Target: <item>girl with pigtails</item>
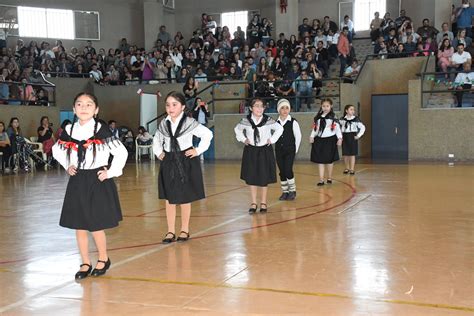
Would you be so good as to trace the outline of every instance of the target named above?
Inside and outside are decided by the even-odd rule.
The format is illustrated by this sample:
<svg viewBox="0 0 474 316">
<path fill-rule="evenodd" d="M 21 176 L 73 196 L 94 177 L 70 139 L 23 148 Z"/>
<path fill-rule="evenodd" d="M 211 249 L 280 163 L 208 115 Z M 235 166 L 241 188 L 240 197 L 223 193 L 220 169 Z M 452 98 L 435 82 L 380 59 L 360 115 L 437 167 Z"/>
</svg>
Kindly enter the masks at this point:
<svg viewBox="0 0 474 316">
<path fill-rule="evenodd" d="M 65 127 L 52 150 L 53 156 L 67 171 L 70 176 L 63 205 L 60 221 L 60 226 L 76 230 L 76 238 L 82 261 L 79 271 L 75 275 L 76 281 L 91 276 L 101 276 L 110 268 L 111 262 L 107 254 L 105 229 L 116 227 L 122 219 L 120 204 L 116 186 L 112 178 L 120 176 L 128 156 L 128 152 L 122 143 L 112 135 L 107 125 L 102 123 L 97 117 L 99 111 L 98 100 L 93 94 L 83 92 L 77 95 L 74 100 L 73 110 L 75 115 L 73 122 Z M 93 270 L 89 256 L 88 237 L 88 232 L 91 232 L 98 251 L 98 262 Z M 109 155 L 114 155 L 110 168 L 108 168 Z"/>
</svg>

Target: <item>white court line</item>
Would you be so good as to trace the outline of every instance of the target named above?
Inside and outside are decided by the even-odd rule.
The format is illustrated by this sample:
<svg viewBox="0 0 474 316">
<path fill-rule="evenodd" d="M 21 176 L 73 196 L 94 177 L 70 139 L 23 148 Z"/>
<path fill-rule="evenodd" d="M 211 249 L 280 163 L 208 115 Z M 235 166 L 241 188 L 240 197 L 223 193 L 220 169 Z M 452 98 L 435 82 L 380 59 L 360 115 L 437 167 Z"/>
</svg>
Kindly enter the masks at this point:
<svg viewBox="0 0 474 316">
<path fill-rule="evenodd" d="M 71 280 L 62 283 L 49 289 L 45 290 L 33 295 L 24 298 L 14 303 L 4 306 L 0 308 L 0 313 L 5 312 L 20 306 L 28 302 L 33 299 L 46 295 L 71 284 L 76 283 L 75 280 Z M 173 245 L 173 242 L 171 244 L 159 247 L 131 257 L 118 262 L 113 265 L 110 269 L 111 270 L 114 268 L 119 267 L 130 262 L 141 258 L 160 251 L 169 247 Z M 198 232 L 193 235 L 197 236 L 201 235 L 209 231 L 226 225 L 241 219 L 245 217 L 249 217 L 249 214 L 245 214 L 232 219 L 228 220 L 224 222 L 208 228 Z M 280 203 L 280 201 L 273 204 L 274 205 Z"/>
</svg>

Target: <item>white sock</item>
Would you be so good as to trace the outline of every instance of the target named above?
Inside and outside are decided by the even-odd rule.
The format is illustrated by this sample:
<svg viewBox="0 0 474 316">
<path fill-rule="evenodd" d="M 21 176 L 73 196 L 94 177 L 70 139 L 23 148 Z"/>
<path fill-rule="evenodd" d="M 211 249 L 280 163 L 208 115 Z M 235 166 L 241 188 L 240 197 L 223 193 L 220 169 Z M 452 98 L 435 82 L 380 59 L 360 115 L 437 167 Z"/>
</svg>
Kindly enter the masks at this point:
<svg viewBox="0 0 474 316">
<path fill-rule="evenodd" d="M 296 188 L 295 179 L 293 178 L 294 179 L 289 179 L 288 182 L 288 190 L 291 192 L 296 192 Z"/>
<path fill-rule="evenodd" d="M 281 186 L 283 193 L 287 193 L 289 192 L 288 181 L 281 181 Z"/>
</svg>

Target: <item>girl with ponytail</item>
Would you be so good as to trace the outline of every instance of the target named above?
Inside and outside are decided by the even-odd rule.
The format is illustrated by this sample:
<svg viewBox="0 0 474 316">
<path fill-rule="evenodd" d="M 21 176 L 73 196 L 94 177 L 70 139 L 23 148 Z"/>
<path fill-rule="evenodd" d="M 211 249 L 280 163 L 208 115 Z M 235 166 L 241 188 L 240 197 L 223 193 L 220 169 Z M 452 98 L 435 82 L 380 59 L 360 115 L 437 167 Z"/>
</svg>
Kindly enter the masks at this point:
<svg viewBox="0 0 474 316">
<path fill-rule="evenodd" d="M 53 156 L 67 171 L 70 177 L 67 187 L 60 220 L 60 226 L 76 230 L 76 238 L 82 261 L 80 269 L 75 276 L 76 280 L 84 279 L 90 275 L 95 276 L 103 275 L 110 268 L 111 262 L 107 254 L 105 229 L 116 227 L 122 219 L 121 209 L 116 186 L 112 178 L 120 176 L 128 156 L 128 152 L 122 143 L 112 135 L 108 126 L 98 119 L 99 108 L 97 99 L 93 94 L 83 92 L 77 95 L 74 100 L 73 110 L 75 115 L 72 124 L 66 125 L 52 151 Z M 92 269 L 88 246 L 88 232 L 91 232 L 98 251 L 98 261 L 94 269 Z M 110 167 L 108 165 L 110 155 L 115 156 Z"/>
</svg>

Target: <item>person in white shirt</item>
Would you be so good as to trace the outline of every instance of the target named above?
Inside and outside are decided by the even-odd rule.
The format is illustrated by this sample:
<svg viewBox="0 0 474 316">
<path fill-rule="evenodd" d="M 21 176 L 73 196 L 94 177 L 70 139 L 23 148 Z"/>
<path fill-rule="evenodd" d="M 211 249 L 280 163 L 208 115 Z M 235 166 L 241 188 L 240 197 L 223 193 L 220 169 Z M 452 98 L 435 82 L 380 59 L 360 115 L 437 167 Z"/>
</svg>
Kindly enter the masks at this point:
<svg viewBox="0 0 474 316">
<path fill-rule="evenodd" d="M 355 106 L 350 104 L 346 105 L 344 110 L 345 116 L 340 119 L 340 123 L 343 137 L 342 148 L 342 153 L 346 167 L 343 173 L 353 175 L 355 174 L 355 159 L 358 154 L 358 141 L 363 135 L 365 131 L 365 125 L 360 121 L 359 117 L 355 116 Z"/>
<path fill-rule="evenodd" d="M 354 25 L 353 21 L 351 21 L 348 15 L 345 15 L 343 21 L 341 21 L 340 28 L 341 32 L 346 26 L 348 29 L 348 37 L 349 43 L 352 43 L 353 38 L 355 34 L 354 29 Z"/>
<path fill-rule="evenodd" d="M 448 23 L 444 22 L 442 25 L 442 30 L 437 34 L 436 39 L 436 40 L 439 46 L 440 45 L 446 35 L 448 39 L 449 38 L 451 44 L 453 43 L 454 39 L 454 33 L 449 30 L 449 26 Z"/>
<path fill-rule="evenodd" d="M 455 93 L 457 101 L 457 107 L 462 107 L 463 94 L 465 93 L 464 90 L 471 90 L 474 80 L 474 72 L 471 72 L 471 68 L 469 64 L 465 63 L 463 66 L 463 71 L 465 72 L 458 73 L 454 81 L 454 85 L 456 88 L 457 92 Z"/>
<path fill-rule="evenodd" d="M 264 114 L 265 107 L 263 101 L 258 98 L 254 98 L 250 103 L 250 113 L 239 122 L 234 129 L 237 140 L 245 144 L 243 152 L 241 170 L 241 179 L 245 181 L 250 187 L 252 203 L 248 213 L 253 214 L 257 211 L 257 188 L 261 187 L 261 195 L 260 212 L 267 212 L 267 198 L 268 184 L 276 183 L 276 169 L 274 151 L 271 145 L 277 142 L 283 132 L 283 127 L 270 117 Z"/>
<path fill-rule="evenodd" d="M 468 64 L 470 70 L 471 62 L 471 54 L 463 50 L 465 48 L 463 43 L 458 43 L 457 48 L 457 52 L 452 55 L 450 60 L 451 64 L 450 66 L 454 68 L 459 70 L 463 69 L 463 64 Z"/>
<path fill-rule="evenodd" d="M 90 72 L 89 73 L 94 80 L 98 83 L 101 83 L 103 79 L 103 75 L 101 71 L 100 69 L 99 71 L 97 64 L 93 64 L 91 68 L 92 68 Z"/>
<path fill-rule="evenodd" d="M 170 243 L 175 241 L 182 242 L 189 240 L 189 224 L 191 212 L 191 202 L 205 198 L 204 186 L 199 156 L 209 148 L 213 136 L 211 131 L 193 118 L 187 116 L 184 112 L 186 105 L 185 97 L 180 93 L 173 91 L 166 96 L 165 100 L 167 117 L 160 122 L 153 141 L 153 152 L 161 162 L 158 179 L 159 199 L 166 199 L 166 210 L 168 230 L 162 243 Z M 177 239 L 175 232 L 176 210 L 178 204 L 181 209 L 181 231 Z M 200 138 L 199 144 L 195 149 L 193 145 L 193 136 Z"/>
<path fill-rule="evenodd" d="M 344 82 L 347 83 L 352 83 L 357 77 L 360 71 L 361 66 L 358 64 L 358 60 L 354 58 L 351 65 L 346 68 L 344 74 L 344 78 L 345 78 Z"/>
<path fill-rule="evenodd" d="M 75 116 L 73 123 L 66 126 L 62 132 L 57 143 L 52 148 L 53 156 L 67 171 L 70 176 L 61 213 L 60 225 L 69 228 L 76 230 L 76 238 L 82 261 L 80 269 L 75 276 L 76 280 L 84 279 L 90 275 L 95 276 L 103 275 L 110 268 L 111 262 L 107 254 L 106 238 L 104 230 L 118 226 L 118 224 L 122 219 L 121 208 L 116 186 L 112 178 L 120 176 L 127 160 L 128 152 L 122 143 L 111 134 L 106 124 L 96 118 L 99 110 L 97 98 L 93 95 L 88 93 L 81 93 L 76 96 L 73 109 Z M 88 251 L 88 231 L 92 233 L 98 252 L 98 262 L 93 271 Z M 114 156 L 110 168 L 107 168 L 110 155 Z"/>
<path fill-rule="evenodd" d="M 277 122 L 283 127 L 284 131 L 278 140 L 275 145 L 275 151 L 277 163 L 280 173 L 279 172 L 282 191 L 282 194 L 278 200 L 294 200 L 296 196 L 296 187 L 293 169 L 294 160 L 299 148 L 301 141 L 301 132 L 300 127 L 297 121 L 289 115 L 291 108 L 290 102 L 286 99 L 280 99 L 277 104 L 277 109 L 279 116 Z"/>
<path fill-rule="evenodd" d="M 311 156 L 311 161 L 318 164 L 319 174 L 320 180 L 317 185 L 322 187 L 325 183 L 324 179 L 325 169 L 326 165 L 328 170 L 327 184 L 332 184 L 332 179 L 333 163 L 339 160 L 339 155 L 337 146 L 341 146 L 342 142 L 342 135 L 339 123 L 335 116 L 333 109 L 333 103 L 331 99 L 328 98 L 321 101 L 321 108 L 315 117 L 312 131 L 310 137 L 310 143 L 312 143 Z"/>
</svg>

